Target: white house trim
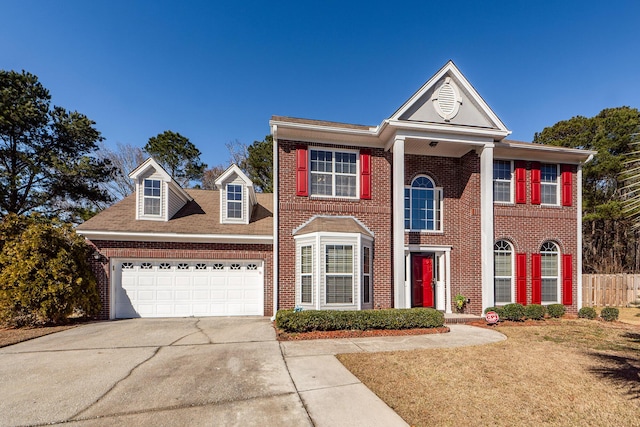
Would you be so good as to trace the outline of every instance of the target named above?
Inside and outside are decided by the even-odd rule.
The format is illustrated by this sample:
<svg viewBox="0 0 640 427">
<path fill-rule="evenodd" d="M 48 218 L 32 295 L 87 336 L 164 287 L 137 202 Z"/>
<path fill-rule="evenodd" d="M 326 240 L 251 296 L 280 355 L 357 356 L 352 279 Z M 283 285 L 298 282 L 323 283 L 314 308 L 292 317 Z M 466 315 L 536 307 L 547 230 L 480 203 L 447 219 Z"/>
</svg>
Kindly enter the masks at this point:
<svg viewBox="0 0 640 427">
<path fill-rule="evenodd" d="M 494 300 L 494 288 L 493 284 L 494 278 L 493 250 L 494 242 L 494 224 L 493 181 L 493 144 L 487 144 L 482 150 L 480 154 L 480 169 L 481 189 L 480 193 L 481 217 L 481 254 L 482 300 L 482 312 L 488 307 L 492 305 Z"/>
<path fill-rule="evenodd" d="M 394 141 L 392 148 L 393 156 L 393 173 L 392 178 L 393 192 L 393 202 L 392 206 L 393 212 L 393 274 L 394 302 L 393 306 L 396 308 L 409 308 L 411 302 L 407 303 L 406 293 L 404 287 L 406 287 L 404 269 L 404 236 L 405 232 L 404 225 L 404 173 L 405 169 L 404 148 L 404 138 L 397 137 Z"/>
<path fill-rule="evenodd" d="M 173 233 L 156 233 L 134 232 L 118 232 L 87 230 L 77 230 L 78 234 L 84 235 L 88 240 L 115 240 L 122 241 L 171 242 L 206 243 L 244 243 L 267 244 L 272 244 L 274 239 L 273 235 L 246 235 L 224 234 L 195 234 Z"/>
</svg>

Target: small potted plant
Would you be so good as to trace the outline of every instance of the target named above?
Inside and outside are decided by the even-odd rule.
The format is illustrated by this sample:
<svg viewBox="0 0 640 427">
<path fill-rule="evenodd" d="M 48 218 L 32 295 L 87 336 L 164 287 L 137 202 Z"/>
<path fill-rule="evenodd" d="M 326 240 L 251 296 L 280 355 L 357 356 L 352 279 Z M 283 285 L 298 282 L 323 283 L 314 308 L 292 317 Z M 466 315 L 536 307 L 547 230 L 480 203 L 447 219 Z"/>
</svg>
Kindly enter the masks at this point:
<svg viewBox="0 0 640 427">
<path fill-rule="evenodd" d="M 455 307 L 457 312 L 460 313 L 464 312 L 464 309 L 467 303 L 467 298 L 463 295 L 459 293 L 454 297 Z"/>
</svg>

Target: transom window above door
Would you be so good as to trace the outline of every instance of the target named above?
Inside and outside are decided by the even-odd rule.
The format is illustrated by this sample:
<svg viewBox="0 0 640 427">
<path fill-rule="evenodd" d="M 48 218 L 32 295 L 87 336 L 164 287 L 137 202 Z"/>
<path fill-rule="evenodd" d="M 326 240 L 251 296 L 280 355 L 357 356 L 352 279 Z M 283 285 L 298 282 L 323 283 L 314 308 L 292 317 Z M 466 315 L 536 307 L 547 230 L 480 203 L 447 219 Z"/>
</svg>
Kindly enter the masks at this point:
<svg viewBox="0 0 640 427">
<path fill-rule="evenodd" d="M 311 195 L 320 196 L 357 198 L 357 153 L 311 149 L 310 152 L 310 167 Z"/>
<path fill-rule="evenodd" d="M 433 180 L 426 176 L 419 176 L 412 181 L 411 185 L 405 188 L 405 229 L 413 231 L 442 231 L 441 209 L 442 197 L 442 189 L 435 187 Z"/>
</svg>

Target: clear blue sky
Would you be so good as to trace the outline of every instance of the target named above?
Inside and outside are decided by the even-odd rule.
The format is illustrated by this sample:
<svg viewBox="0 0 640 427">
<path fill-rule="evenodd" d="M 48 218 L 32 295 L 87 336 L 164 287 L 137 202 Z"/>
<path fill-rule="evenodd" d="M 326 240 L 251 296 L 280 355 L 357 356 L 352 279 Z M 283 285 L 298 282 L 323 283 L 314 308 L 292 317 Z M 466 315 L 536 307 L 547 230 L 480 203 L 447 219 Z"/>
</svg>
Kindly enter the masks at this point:
<svg viewBox="0 0 640 427">
<path fill-rule="evenodd" d="M 622 106 L 640 107 L 640 2 L 634 1 L 426 1 L 247 1 L 150 1 L 118 0 L 46 1 L 4 1 L 0 7 L 0 69 L 26 70 L 38 76 L 43 85 L 51 91 L 54 104 L 82 112 L 94 120 L 109 146 L 121 141 L 142 147 L 148 138 L 169 129 L 187 136 L 203 153 L 201 159 L 211 166 L 228 161 L 225 143 L 236 139 L 248 144 L 269 134 L 268 121 L 273 114 L 374 125 L 388 117 L 447 61 L 451 58 L 512 132 L 511 139 L 531 141 L 534 132 L 576 115 L 593 116 L 604 108 Z"/>
</svg>

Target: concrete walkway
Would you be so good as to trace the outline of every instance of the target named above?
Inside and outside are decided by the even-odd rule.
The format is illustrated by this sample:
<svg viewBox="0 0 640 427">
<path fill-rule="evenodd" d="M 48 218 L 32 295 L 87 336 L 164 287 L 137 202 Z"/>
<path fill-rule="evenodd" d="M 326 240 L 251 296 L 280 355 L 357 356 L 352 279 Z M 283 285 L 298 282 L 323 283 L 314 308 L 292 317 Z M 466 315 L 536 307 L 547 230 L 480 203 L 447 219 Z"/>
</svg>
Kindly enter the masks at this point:
<svg viewBox="0 0 640 427">
<path fill-rule="evenodd" d="M 504 336 L 494 331 L 462 325 L 450 325 L 451 333 L 429 335 L 285 342 L 277 342 L 272 324 L 266 317 L 233 318 L 137 319 L 89 324 L 0 349 L 0 426 L 46 425 L 63 423 L 78 426 L 168 426 L 179 425 L 202 426 L 407 426 L 400 417 L 338 362 L 334 355 L 339 353 L 372 352 L 477 345 L 504 340 Z"/>
<path fill-rule="evenodd" d="M 422 349 L 446 348 L 487 344 L 505 340 L 505 336 L 493 330 L 463 325 L 449 325 L 451 332 L 443 334 L 342 339 L 330 339 L 280 342 L 280 345 L 288 370 L 305 407 L 315 426 L 319 427 L 330 426 L 407 426 L 408 424 L 343 366 L 334 356 L 343 353 L 376 352 Z"/>
</svg>

